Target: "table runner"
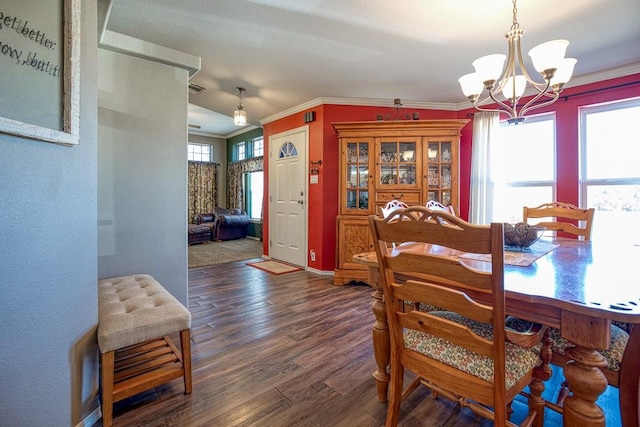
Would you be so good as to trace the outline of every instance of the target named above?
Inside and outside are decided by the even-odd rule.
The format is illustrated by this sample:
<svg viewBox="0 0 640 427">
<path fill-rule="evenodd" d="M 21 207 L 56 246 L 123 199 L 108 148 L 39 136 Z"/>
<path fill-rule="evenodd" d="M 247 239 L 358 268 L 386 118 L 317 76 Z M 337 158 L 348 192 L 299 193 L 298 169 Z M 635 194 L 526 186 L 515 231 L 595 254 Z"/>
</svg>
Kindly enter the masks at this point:
<svg viewBox="0 0 640 427">
<path fill-rule="evenodd" d="M 538 241 L 529 247 L 530 251 L 512 251 L 505 249 L 505 257 L 504 262 L 506 265 L 519 266 L 529 266 L 539 258 L 543 256 L 559 246 L 559 245 L 544 241 Z M 480 254 L 466 253 L 460 256 L 463 258 L 490 262 L 491 258 L 491 254 Z"/>
</svg>

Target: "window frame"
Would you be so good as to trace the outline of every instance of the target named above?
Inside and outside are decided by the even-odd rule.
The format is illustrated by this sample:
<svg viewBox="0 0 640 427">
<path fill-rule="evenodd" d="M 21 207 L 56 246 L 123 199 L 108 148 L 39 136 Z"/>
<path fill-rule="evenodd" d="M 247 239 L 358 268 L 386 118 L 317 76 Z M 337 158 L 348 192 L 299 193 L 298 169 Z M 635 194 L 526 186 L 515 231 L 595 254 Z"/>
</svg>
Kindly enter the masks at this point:
<svg viewBox="0 0 640 427">
<path fill-rule="evenodd" d="M 640 186 L 640 171 L 637 176 L 620 178 L 611 177 L 599 178 L 588 178 L 588 138 L 587 119 L 590 114 L 595 114 L 620 110 L 631 108 L 640 108 L 640 97 L 635 97 L 608 102 L 583 106 L 579 108 L 579 198 L 581 207 L 593 207 L 596 209 L 595 218 L 599 216 L 597 212 L 602 212 L 596 205 L 596 201 L 588 199 L 589 188 L 604 187 L 613 186 L 624 187 Z M 616 233 L 607 232 L 602 234 L 598 224 L 603 222 L 608 223 L 611 221 L 598 221 L 596 218 L 592 227 L 592 239 L 594 236 L 598 239 L 614 236 Z M 618 232 L 618 239 L 628 239 L 633 242 L 640 243 L 635 240 L 640 237 L 639 233 L 635 232 L 633 227 Z M 612 210 L 611 213 L 620 212 L 624 212 L 623 210 L 617 211 Z M 624 221 L 622 217 L 615 217 L 618 219 Z M 615 166 L 610 170 L 615 171 Z M 634 224 L 626 224 L 631 226 Z"/>
<path fill-rule="evenodd" d="M 212 163 L 214 162 L 213 155 L 213 148 L 210 144 L 205 144 L 192 142 L 188 142 L 188 146 L 187 157 L 188 161 L 194 161 Z M 192 158 L 192 154 L 194 155 L 198 154 L 198 155 L 202 156 L 203 152 L 197 153 L 191 149 L 196 147 L 205 148 L 206 146 L 208 153 L 209 160 L 198 159 Z"/>
<path fill-rule="evenodd" d="M 235 161 L 240 161 L 245 160 L 247 159 L 246 154 L 247 151 L 246 146 L 246 141 L 242 141 L 242 142 L 234 144 L 234 151 Z"/>
<path fill-rule="evenodd" d="M 264 139 L 262 136 L 254 139 L 251 142 L 252 148 L 251 146 L 252 157 L 259 157 L 264 156 Z M 260 151 L 257 154 L 256 151 Z"/>
<path fill-rule="evenodd" d="M 510 125 L 506 120 L 500 122 L 500 128 L 511 126 L 519 126 L 523 129 L 529 124 L 546 121 L 550 121 L 553 130 L 551 134 L 553 139 L 551 152 L 553 156 L 553 174 L 552 179 L 546 180 L 525 180 L 505 182 L 493 180 L 494 160 L 493 158 L 490 164 L 490 175 L 489 184 L 487 190 L 487 199 L 491 201 L 487 211 L 488 216 L 492 221 L 503 220 L 507 220 L 504 218 L 498 218 L 494 216 L 494 210 L 495 197 L 501 187 L 510 189 L 525 188 L 543 188 L 550 187 L 551 191 L 551 200 L 555 200 L 557 193 L 557 179 L 558 175 L 557 160 L 558 156 L 557 149 L 557 132 L 556 128 L 557 122 L 555 112 L 549 112 L 527 117 L 527 121 L 522 125 Z M 521 214 L 520 217 L 516 222 L 522 221 Z"/>
</svg>

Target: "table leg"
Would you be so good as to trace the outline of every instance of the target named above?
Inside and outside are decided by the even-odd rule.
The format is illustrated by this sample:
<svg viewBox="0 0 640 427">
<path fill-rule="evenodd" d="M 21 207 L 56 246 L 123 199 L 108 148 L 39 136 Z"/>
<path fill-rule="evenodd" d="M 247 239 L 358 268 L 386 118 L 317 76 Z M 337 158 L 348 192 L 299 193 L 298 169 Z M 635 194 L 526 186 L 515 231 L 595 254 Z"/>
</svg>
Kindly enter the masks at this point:
<svg viewBox="0 0 640 427">
<path fill-rule="evenodd" d="M 372 308 L 375 317 L 375 321 L 372 330 L 372 335 L 373 347 L 377 368 L 373 375 L 377 383 L 378 398 L 379 402 L 387 402 L 387 394 L 390 377 L 387 369 L 390 361 L 390 338 L 386 315 L 386 311 L 383 298 L 383 293 L 379 279 L 379 273 L 377 267 L 369 267 L 369 284 L 377 289 L 372 294 L 373 299 Z"/>
<path fill-rule="evenodd" d="M 575 346 L 566 351 L 571 360 L 566 363 L 564 369 L 564 374 L 572 394 L 567 397 L 563 406 L 563 426 L 593 426 L 604 427 L 606 423 L 603 411 L 595 402 L 606 389 L 608 384 L 606 378 L 600 369 L 607 366 L 606 360 L 598 351 L 579 346 Z"/>
<path fill-rule="evenodd" d="M 545 389 L 545 382 L 551 378 L 552 374 L 550 363 L 552 356 L 552 340 L 550 337 L 549 331 L 547 328 L 542 339 L 542 346 L 540 352 L 542 363 L 534 370 L 533 379 L 529 387 L 530 391 L 530 395 L 528 403 L 530 412 L 536 412 L 537 415 L 533 423 L 533 427 L 543 427 L 544 423 L 544 417 L 545 401 L 542 395 Z"/>
</svg>

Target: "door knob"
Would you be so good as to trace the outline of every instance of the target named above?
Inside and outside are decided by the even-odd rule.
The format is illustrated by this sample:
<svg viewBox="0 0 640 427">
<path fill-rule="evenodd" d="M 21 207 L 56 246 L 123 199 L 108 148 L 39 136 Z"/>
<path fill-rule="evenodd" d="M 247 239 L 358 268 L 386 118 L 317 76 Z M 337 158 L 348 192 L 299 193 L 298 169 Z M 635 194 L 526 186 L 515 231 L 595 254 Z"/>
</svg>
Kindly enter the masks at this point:
<svg viewBox="0 0 640 427">
<path fill-rule="evenodd" d="M 304 205 L 304 200 L 297 200 L 297 203 L 302 205 L 303 203 Z"/>
</svg>

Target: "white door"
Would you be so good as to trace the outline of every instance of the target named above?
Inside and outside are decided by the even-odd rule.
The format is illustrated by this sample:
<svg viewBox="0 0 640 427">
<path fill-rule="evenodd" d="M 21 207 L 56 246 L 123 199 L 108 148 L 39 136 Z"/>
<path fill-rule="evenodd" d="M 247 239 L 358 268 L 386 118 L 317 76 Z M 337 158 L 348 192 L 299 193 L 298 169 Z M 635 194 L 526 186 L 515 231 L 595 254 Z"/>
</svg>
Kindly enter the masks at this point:
<svg viewBox="0 0 640 427">
<path fill-rule="evenodd" d="M 307 182 L 306 177 L 306 153 L 308 129 L 306 126 L 276 135 L 270 138 L 269 189 L 269 199 L 270 203 L 269 216 L 269 234 L 270 254 L 271 258 L 276 259 L 299 266 L 306 267 Z"/>
</svg>

